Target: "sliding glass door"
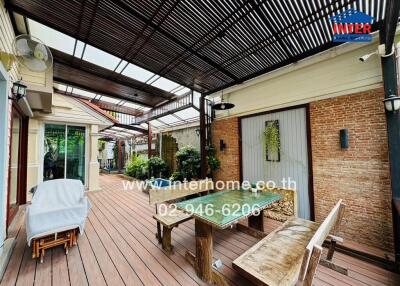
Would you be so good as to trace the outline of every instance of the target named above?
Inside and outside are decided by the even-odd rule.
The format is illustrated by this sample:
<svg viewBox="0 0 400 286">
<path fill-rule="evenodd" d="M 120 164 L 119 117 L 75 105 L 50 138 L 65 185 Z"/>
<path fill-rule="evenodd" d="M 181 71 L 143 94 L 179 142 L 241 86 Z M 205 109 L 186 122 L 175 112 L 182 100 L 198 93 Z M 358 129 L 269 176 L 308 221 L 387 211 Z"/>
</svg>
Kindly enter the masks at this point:
<svg viewBox="0 0 400 286">
<path fill-rule="evenodd" d="M 86 132 L 85 127 L 53 124 L 46 124 L 44 134 L 44 150 L 43 173 L 43 181 L 62 178 L 78 179 L 85 183 L 85 137 Z"/>
</svg>

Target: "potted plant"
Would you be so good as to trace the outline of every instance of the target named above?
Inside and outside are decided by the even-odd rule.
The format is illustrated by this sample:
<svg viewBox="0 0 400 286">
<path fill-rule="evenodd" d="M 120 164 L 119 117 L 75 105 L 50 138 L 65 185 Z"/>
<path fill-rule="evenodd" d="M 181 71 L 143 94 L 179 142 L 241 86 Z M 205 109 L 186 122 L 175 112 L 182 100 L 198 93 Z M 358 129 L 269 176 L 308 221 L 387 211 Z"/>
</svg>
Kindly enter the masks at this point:
<svg viewBox="0 0 400 286">
<path fill-rule="evenodd" d="M 264 149 L 266 153 L 266 160 L 268 161 L 272 161 L 279 162 L 280 160 L 280 142 L 279 121 L 277 120 L 271 120 L 273 121 L 268 121 L 267 120 L 265 129 L 263 133 L 264 145 Z"/>
</svg>

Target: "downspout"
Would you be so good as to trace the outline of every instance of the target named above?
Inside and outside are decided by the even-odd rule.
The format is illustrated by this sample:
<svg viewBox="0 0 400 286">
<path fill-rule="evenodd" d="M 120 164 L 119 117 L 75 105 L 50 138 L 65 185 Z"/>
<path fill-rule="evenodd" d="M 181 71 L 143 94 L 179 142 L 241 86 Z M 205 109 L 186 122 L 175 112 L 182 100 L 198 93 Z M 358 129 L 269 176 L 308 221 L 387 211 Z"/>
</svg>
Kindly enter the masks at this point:
<svg viewBox="0 0 400 286">
<path fill-rule="evenodd" d="M 400 112 L 388 112 L 385 108 L 387 125 L 387 134 L 390 169 L 390 174 L 392 197 L 392 213 L 393 227 L 394 249 L 396 268 L 399 272 L 400 264 L 400 210 L 399 206 L 400 198 Z M 398 95 L 398 91 L 397 80 L 398 78 L 396 66 L 396 58 L 394 54 L 386 57 L 381 57 L 382 71 L 384 87 L 385 98 L 387 98 L 391 95 Z M 385 44 L 384 40 L 385 36 L 381 29 L 380 40 L 381 44 Z M 388 48 L 386 53 L 390 54 L 390 46 L 388 52 Z"/>
</svg>

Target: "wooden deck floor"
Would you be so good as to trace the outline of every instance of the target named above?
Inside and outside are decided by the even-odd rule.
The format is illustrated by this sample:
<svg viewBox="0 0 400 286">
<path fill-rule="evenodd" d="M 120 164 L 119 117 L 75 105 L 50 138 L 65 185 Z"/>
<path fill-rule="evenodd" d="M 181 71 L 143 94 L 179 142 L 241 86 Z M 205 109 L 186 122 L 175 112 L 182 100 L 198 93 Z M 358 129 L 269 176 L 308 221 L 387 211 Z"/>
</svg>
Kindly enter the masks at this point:
<svg viewBox="0 0 400 286">
<path fill-rule="evenodd" d="M 60 247 L 47 253 L 43 265 L 31 258 L 31 249 L 27 247 L 23 216 L 19 217 L 12 234 L 16 236 L 16 246 L 0 285 L 97 285 L 205 285 L 196 276 L 193 269 L 184 259 L 186 249 L 194 251 L 194 225 L 193 220 L 181 225 L 172 232 L 175 254 L 169 255 L 163 251 L 154 236 L 156 229 L 155 223 L 152 218 L 153 208 L 149 206 L 147 196 L 139 191 L 124 191 L 119 177 L 112 175 L 102 175 L 100 180 L 104 191 L 88 194 L 93 206 L 88 219 L 84 236 L 79 237 L 78 246 L 71 249 L 67 256 Z M 383 269 L 337 252 L 334 257 L 337 263 L 349 269 L 349 276 L 344 276 L 322 266 L 319 266 L 314 285 L 400 285 L 400 277 Z M 231 285 L 252 285 L 248 281 L 241 277 L 232 269 L 231 262 L 258 240 L 254 238 L 233 230 L 214 232 L 214 256 L 222 260 L 224 265 L 219 271 Z"/>
</svg>

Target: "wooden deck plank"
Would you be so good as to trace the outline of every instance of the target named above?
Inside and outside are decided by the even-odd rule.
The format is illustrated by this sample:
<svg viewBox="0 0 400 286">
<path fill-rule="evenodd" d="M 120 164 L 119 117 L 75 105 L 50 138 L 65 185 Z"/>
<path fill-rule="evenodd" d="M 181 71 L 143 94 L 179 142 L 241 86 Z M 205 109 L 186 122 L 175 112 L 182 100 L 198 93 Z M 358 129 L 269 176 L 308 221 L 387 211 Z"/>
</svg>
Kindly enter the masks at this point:
<svg viewBox="0 0 400 286">
<path fill-rule="evenodd" d="M 45 258 L 43 263 L 37 263 L 36 270 L 35 281 L 34 285 L 37 286 L 44 286 L 51 285 L 52 281 L 52 260 L 51 249 L 48 254 Z"/>
<path fill-rule="evenodd" d="M 69 250 L 69 254 L 67 256 L 68 269 L 70 281 L 71 286 L 87 286 L 88 282 L 86 277 L 86 273 L 82 262 L 79 250 L 79 247 L 73 247 Z"/>
<path fill-rule="evenodd" d="M 80 251 L 83 264 L 88 282 L 91 285 L 103 285 L 103 286 L 107 285 L 104 278 L 103 274 L 99 266 L 95 256 L 85 234 L 79 236 L 78 246 Z"/>
<path fill-rule="evenodd" d="M 93 205 L 84 235 L 79 237 L 78 246 L 71 249 L 66 257 L 62 248 L 50 251 L 46 254 L 43 265 L 31 259 L 31 249 L 27 247 L 23 215 L 17 219 L 9 233 L 16 237 L 16 245 L 2 281 L 0 285 L 52 285 L 56 286 L 69 285 L 77 286 L 94 285 L 182 285 L 205 285 L 196 275 L 193 269 L 184 258 L 186 250 L 194 251 L 194 225 L 193 220 L 184 223 L 174 229 L 172 234 L 174 254 L 164 252 L 155 238 L 156 224 L 153 218 L 154 208 L 148 204 L 148 196 L 140 191 L 124 191 L 120 178 L 114 175 L 101 175 L 99 179 L 104 192 L 88 193 Z M 336 252 L 333 259 L 336 263 L 349 269 L 349 276 L 345 276 L 319 265 L 314 283 L 317 286 L 331 286 L 400 285 L 400 276 L 364 261 Z M 231 229 L 214 232 L 214 258 L 220 258 L 224 265 L 218 270 L 227 280 L 230 285 L 253 285 L 232 269 L 231 262 L 259 240 Z M 280 222 L 266 220 L 265 229 L 268 232 L 279 226 Z"/>
<path fill-rule="evenodd" d="M 15 285 L 20 271 L 20 267 L 23 259 L 24 252 L 29 251 L 26 246 L 26 236 L 25 227 L 23 224 L 20 229 L 16 238 L 16 243 L 9 262 L 1 282 L 1 285 Z"/>
<path fill-rule="evenodd" d="M 121 277 L 126 285 L 143 285 L 143 284 L 138 276 L 131 266 L 127 261 L 123 253 L 119 249 L 111 237 L 100 223 L 92 212 L 88 224 L 92 225 L 94 230 L 97 234 L 117 269 L 121 276 Z"/>
<path fill-rule="evenodd" d="M 21 268 L 24 271 L 20 271 L 17 281 L 16 286 L 25 286 L 32 285 L 34 284 L 36 268 L 36 260 L 32 259 L 32 254 L 30 250 L 31 249 L 25 248 L 25 250 L 22 261 L 20 270 Z"/>
<path fill-rule="evenodd" d="M 118 286 L 119 285 L 125 285 L 118 271 L 106 250 L 95 231 L 90 223 L 86 223 L 86 235 L 98 262 L 107 284 L 110 285 L 110 284 Z"/>
<path fill-rule="evenodd" d="M 151 212 L 146 216 L 142 217 L 144 210 L 141 205 L 140 211 L 137 211 L 137 208 L 129 208 L 130 206 L 128 202 L 128 209 L 125 209 L 121 212 L 130 223 L 132 223 L 137 220 L 138 217 L 141 217 L 140 222 L 137 223 L 143 223 L 147 221 L 145 225 L 150 229 L 154 229 L 148 237 L 151 241 L 156 241 L 154 236 L 155 230 L 155 222 L 151 218 Z M 217 258 L 220 258 L 225 265 L 221 268 L 217 270 L 228 279 L 234 285 L 247 285 L 248 281 L 239 275 L 231 268 L 231 264 L 232 260 L 224 256 L 223 251 L 222 253 L 217 251 L 214 252 L 218 254 Z M 189 234 L 184 231 L 181 224 L 181 226 L 175 229 L 173 233 L 173 244 L 177 248 L 178 245 L 182 245 L 185 249 L 182 255 L 188 250 L 195 252 L 194 237 L 194 232 Z M 117 209 L 120 207 L 115 207 L 115 205 L 121 205 L 127 199 L 125 198 L 119 201 L 113 201 L 115 198 L 108 196 L 104 196 L 102 202 L 114 202 L 113 209 Z M 183 224 L 184 225 L 190 223 L 194 222 L 187 222 Z M 179 237 L 175 237 L 177 233 L 179 233 Z M 99 194 L 100 197 L 103 194 Z"/>
<path fill-rule="evenodd" d="M 103 210 L 104 214 L 108 212 L 111 224 L 116 225 L 121 232 L 121 235 L 125 237 L 135 251 L 145 262 L 147 264 L 154 268 L 162 283 L 172 283 L 168 285 L 186 285 L 195 284 L 191 278 L 183 273 L 180 268 L 163 253 L 160 252 L 153 244 L 149 243 L 148 239 L 141 233 L 140 229 L 136 228 L 120 214 L 116 210 L 116 208 L 110 208 L 106 211 L 107 205 L 103 203 Z M 124 224 L 129 225 L 125 228 Z M 180 283 L 176 281 L 180 279 Z"/>
<path fill-rule="evenodd" d="M 59 246 L 57 247 L 52 249 L 52 281 L 52 285 L 62 286 L 66 286 L 70 285 L 68 267 L 67 260 L 63 246 Z M 50 251 L 47 252 L 49 252 L 44 258 L 44 259 L 48 259 L 49 254 L 50 256 Z"/>
<path fill-rule="evenodd" d="M 146 285 L 161 285 L 161 284 L 156 277 L 147 266 L 133 250 L 116 229 L 112 225 L 108 223 L 107 218 L 105 217 L 99 212 L 94 203 L 93 210 L 95 215 L 101 223 L 107 230 L 110 236 L 112 236 L 114 241 L 129 263 L 130 265 L 138 275 L 143 283 Z"/>
</svg>

